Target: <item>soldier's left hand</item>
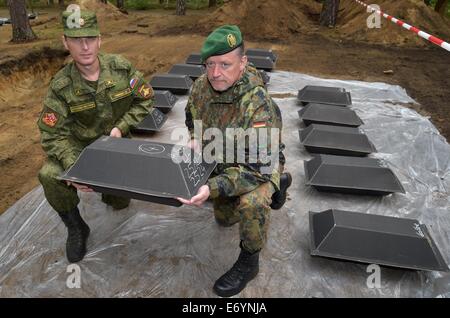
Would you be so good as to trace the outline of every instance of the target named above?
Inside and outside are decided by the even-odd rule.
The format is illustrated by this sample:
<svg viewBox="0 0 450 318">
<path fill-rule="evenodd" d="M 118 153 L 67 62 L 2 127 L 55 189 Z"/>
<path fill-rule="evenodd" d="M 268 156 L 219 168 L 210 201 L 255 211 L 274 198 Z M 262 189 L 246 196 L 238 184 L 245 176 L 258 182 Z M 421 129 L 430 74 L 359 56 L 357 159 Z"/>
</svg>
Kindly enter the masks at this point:
<svg viewBox="0 0 450 318">
<path fill-rule="evenodd" d="M 122 133 L 121 133 L 120 129 L 119 129 L 116 127 L 115 127 L 111 130 L 110 135 L 112 137 L 120 138 L 122 137 Z"/>
<path fill-rule="evenodd" d="M 182 203 L 188 205 L 200 206 L 209 198 L 210 194 L 210 190 L 208 185 L 204 185 L 199 188 L 199 189 L 196 195 L 189 200 L 188 200 L 181 198 L 176 198 Z"/>
</svg>

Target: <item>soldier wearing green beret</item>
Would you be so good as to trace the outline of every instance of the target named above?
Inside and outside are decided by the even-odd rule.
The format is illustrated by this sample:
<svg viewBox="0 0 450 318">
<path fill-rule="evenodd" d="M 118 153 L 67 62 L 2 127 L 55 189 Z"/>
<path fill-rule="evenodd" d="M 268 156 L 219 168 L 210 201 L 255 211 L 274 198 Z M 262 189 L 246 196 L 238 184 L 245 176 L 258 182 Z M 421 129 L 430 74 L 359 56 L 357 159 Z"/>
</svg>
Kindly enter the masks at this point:
<svg viewBox="0 0 450 318">
<path fill-rule="evenodd" d="M 244 54 L 244 46 L 241 32 L 237 26 L 225 25 L 213 31 L 206 39 L 201 50 L 201 57 L 208 72 L 196 80 L 186 107 L 186 124 L 191 135 L 190 147 L 198 149 L 208 144 L 203 141 L 199 142 L 195 125 L 200 120 L 203 131 L 210 128 L 218 128 L 225 137 L 227 128 L 254 129 L 259 136 L 264 131 L 271 137 L 271 130 L 278 129 L 278 138 L 279 146 L 276 150 L 276 164 L 272 170 L 263 172 L 264 165 L 259 161 L 255 163 L 249 161 L 241 162 L 235 159 L 231 162 L 219 163 L 206 185 L 202 186 L 196 195 L 190 199 L 179 199 L 182 203 L 199 206 L 209 198 L 213 200 L 215 219 L 220 226 L 231 226 L 239 221 L 240 243 L 241 252 L 235 264 L 215 282 L 213 289 L 219 296 L 228 297 L 236 294 L 243 290 L 248 282 L 257 275 L 259 268 L 259 253 L 265 243 L 270 210 L 281 208 L 286 199 L 286 192 L 292 181 L 290 173 L 282 173 L 285 160 L 282 151 L 284 147 L 281 141 L 282 118 L 280 110 L 265 88 L 261 76 L 254 66 L 248 63 L 247 58 Z M 270 142 L 264 143 L 258 138 L 257 150 L 269 153 L 272 149 Z M 245 157 L 248 158 L 250 145 L 246 145 Z M 237 150 L 233 140 L 233 151 Z"/>
<path fill-rule="evenodd" d="M 153 109 L 153 90 L 145 81 L 142 74 L 133 67 L 129 61 L 118 55 L 100 53 L 101 40 L 95 12 L 85 11 L 66 12 L 63 15 L 64 34 L 62 39 L 73 60 L 63 68 L 53 77 L 37 124 L 41 133 L 41 144 L 47 155 L 47 161 L 39 172 L 39 179 L 43 187 L 46 199 L 59 215 L 68 229 L 66 248 L 67 259 L 72 263 L 82 260 L 86 252 L 86 243 L 90 230 L 88 226 L 81 217 L 77 206 L 80 201 L 76 191 L 89 192 L 93 190 L 83 185 L 57 180 L 58 176 L 73 165 L 83 149 L 102 135 L 108 135 L 119 138 L 129 136 L 131 128 L 144 119 Z M 102 194 L 102 201 L 116 209 L 128 207 L 129 199 Z"/>
</svg>

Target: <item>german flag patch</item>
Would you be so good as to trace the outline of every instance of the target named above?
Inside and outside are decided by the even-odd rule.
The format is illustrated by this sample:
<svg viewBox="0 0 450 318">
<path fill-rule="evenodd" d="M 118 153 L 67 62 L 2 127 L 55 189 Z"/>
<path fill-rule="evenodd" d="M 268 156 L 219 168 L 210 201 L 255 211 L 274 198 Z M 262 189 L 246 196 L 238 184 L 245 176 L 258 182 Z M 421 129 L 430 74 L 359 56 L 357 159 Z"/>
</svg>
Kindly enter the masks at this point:
<svg viewBox="0 0 450 318">
<path fill-rule="evenodd" d="M 267 127 L 267 122 L 265 121 L 258 121 L 253 123 L 253 128 L 260 128 Z"/>
<path fill-rule="evenodd" d="M 43 114 L 42 118 L 42 122 L 46 125 L 50 127 L 54 127 L 56 124 L 58 120 L 58 119 L 55 113 L 51 112 L 47 112 Z"/>
</svg>

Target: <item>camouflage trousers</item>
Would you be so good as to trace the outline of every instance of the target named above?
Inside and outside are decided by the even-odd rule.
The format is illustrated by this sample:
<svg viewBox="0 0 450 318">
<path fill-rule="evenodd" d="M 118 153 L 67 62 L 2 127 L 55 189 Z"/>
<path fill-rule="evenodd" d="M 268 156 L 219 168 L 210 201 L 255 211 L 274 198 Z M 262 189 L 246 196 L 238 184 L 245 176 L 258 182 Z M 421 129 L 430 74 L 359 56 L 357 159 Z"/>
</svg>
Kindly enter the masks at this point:
<svg viewBox="0 0 450 318">
<path fill-rule="evenodd" d="M 48 159 L 47 161 L 41 169 L 38 176 L 39 180 L 43 187 L 45 196 L 50 205 L 59 213 L 64 213 L 69 212 L 76 208 L 80 200 L 78 196 L 76 188 L 72 186 L 68 186 L 65 181 L 58 180 L 57 177 L 61 175 L 64 171 L 62 166 L 57 160 Z M 111 195 L 102 194 L 102 201 L 116 209 L 121 209 L 126 207 L 129 205 L 130 199 Z"/>
<path fill-rule="evenodd" d="M 265 244 L 270 213 L 271 209 L 270 207 L 272 194 L 275 192 L 275 187 L 270 181 L 262 184 L 255 189 L 249 192 L 236 197 L 221 197 L 213 199 L 214 211 L 215 218 L 220 225 L 229 226 L 239 222 L 240 239 L 245 250 L 252 253 L 261 250 Z"/>
</svg>

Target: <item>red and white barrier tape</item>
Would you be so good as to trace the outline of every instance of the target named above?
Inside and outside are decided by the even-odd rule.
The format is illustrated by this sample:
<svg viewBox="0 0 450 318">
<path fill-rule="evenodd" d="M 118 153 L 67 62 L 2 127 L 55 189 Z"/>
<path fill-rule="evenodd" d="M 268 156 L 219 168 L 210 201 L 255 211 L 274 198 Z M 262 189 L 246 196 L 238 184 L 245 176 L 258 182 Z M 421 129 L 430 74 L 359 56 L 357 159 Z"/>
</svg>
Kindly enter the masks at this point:
<svg viewBox="0 0 450 318">
<path fill-rule="evenodd" d="M 387 14 L 368 5 L 361 1 L 357 0 L 354 0 L 358 3 L 364 6 L 369 8 L 373 11 L 396 24 L 419 35 L 421 37 L 443 48 L 448 51 L 450 51 L 450 44 L 434 36 L 429 34 L 394 17 Z"/>
</svg>

